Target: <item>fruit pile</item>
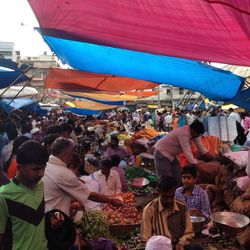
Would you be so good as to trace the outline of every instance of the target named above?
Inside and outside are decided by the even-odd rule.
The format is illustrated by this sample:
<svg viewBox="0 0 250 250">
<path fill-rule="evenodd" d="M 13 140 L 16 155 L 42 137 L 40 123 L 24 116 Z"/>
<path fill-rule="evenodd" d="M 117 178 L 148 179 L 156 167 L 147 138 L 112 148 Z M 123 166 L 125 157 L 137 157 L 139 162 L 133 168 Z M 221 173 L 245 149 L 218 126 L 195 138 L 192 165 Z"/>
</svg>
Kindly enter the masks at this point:
<svg viewBox="0 0 250 250">
<path fill-rule="evenodd" d="M 142 215 L 141 214 L 135 206 L 133 193 L 130 192 L 128 193 L 115 194 L 115 198 L 119 198 L 123 200 L 124 204 L 124 205 L 118 208 L 113 206 L 110 204 L 106 204 L 103 209 L 106 217 L 110 224 L 118 224 L 122 225 L 129 224 L 140 224 Z"/>
</svg>

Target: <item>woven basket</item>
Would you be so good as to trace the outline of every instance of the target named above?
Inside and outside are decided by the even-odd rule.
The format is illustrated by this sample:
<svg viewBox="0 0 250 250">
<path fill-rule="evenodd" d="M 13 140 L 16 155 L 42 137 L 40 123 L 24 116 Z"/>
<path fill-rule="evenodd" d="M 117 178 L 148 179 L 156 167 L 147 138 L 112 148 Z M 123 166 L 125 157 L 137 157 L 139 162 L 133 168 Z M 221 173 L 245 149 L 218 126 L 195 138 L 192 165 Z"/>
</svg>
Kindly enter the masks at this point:
<svg viewBox="0 0 250 250">
<path fill-rule="evenodd" d="M 140 227 L 140 224 L 113 224 L 109 226 L 109 230 L 111 235 L 116 236 L 125 234 L 135 230 L 135 229 Z"/>
</svg>

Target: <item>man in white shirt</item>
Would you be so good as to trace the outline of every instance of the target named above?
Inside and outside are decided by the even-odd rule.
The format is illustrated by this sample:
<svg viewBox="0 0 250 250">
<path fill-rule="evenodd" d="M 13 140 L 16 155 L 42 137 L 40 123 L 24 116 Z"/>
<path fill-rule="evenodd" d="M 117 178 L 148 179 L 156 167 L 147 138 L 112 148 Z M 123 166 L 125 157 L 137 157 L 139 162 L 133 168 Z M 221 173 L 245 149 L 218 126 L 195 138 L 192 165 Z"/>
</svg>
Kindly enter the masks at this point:
<svg viewBox="0 0 250 250">
<path fill-rule="evenodd" d="M 228 112 L 229 110 L 229 117 L 234 119 L 234 120 L 239 122 L 240 124 L 241 122 L 241 118 L 239 114 L 240 113 L 234 112 L 235 111 L 231 108 L 229 108 Z"/>
<path fill-rule="evenodd" d="M 53 209 L 58 209 L 62 211 L 69 216 L 70 210 L 71 201 L 75 199 L 83 205 L 87 199 L 98 202 L 105 203 L 110 203 L 114 205 L 119 205 L 122 203 L 116 199 L 111 199 L 107 197 L 91 191 L 86 187 L 68 167 L 72 158 L 72 153 L 73 155 L 75 145 L 72 139 L 65 138 L 59 137 L 53 142 L 51 149 L 52 154 L 49 158 L 49 160 L 45 169 L 44 177 L 41 179 L 44 183 L 45 209 L 47 211 Z"/>
<path fill-rule="evenodd" d="M 168 111 L 164 119 L 166 130 L 168 132 L 172 130 L 172 123 L 173 121 L 172 114 L 169 112 Z"/>
<path fill-rule="evenodd" d="M 122 191 L 122 187 L 119 174 L 114 170 L 111 170 L 112 166 L 112 162 L 108 159 L 106 159 L 101 161 L 101 170 L 95 173 L 94 172 L 95 179 L 99 182 L 100 186 L 100 192 L 101 194 L 111 196 Z"/>
</svg>

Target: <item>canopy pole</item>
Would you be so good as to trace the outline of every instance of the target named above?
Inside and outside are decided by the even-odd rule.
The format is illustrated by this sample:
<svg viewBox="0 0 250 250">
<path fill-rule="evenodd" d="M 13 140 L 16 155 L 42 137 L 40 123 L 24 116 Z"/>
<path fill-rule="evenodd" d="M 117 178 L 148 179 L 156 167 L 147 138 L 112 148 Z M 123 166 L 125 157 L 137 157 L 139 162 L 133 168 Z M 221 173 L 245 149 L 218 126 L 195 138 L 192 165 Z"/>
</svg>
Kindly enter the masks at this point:
<svg viewBox="0 0 250 250">
<path fill-rule="evenodd" d="M 22 72 L 23 73 L 19 75 L 6 89 L 0 94 L 0 98 L 15 84 L 22 76 L 23 74 L 28 72 L 33 66 L 29 66 L 26 70 Z"/>
<path fill-rule="evenodd" d="M 27 86 L 32 80 L 37 73 L 38 71 L 38 69 L 37 69 L 32 76 L 19 91 L 11 100 L 8 104 L 7 106 L 9 106 L 13 101 L 13 100 L 17 98 L 17 97 L 26 86 L 27 88 Z"/>
</svg>

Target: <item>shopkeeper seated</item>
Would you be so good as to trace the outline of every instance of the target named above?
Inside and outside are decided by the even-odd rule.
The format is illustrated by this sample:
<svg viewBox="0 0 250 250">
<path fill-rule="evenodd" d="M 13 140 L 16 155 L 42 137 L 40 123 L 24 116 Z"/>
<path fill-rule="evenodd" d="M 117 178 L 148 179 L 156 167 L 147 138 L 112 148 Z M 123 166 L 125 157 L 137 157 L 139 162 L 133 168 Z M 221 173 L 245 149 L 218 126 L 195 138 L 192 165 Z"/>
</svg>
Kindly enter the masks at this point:
<svg viewBox="0 0 250 250">
<path fill-rule="evenodd" d="M 197 176 L 197 171 L 195 166 L 188 166 L 182 169 L 182 180 L 183 186 L 177 189 L 176 192 L 175 198 L 180 201 L 181 201 L 186 204 L 189 210 L 191 215 L 201 216 L 207 218 L 205 219 L 209 220 L 211 213 L 210 205 L 208 196 L 205 190 L 204 190 L 196 184 Z"/>
<path fill-rule="evenodd" d="M 176 180 L 170 176 L 164 176 L 160 178 L 159 183 L 157 188 L 159 193 L 159 197 L 151 202 L 144 208 L 143 212 L 143 216 L 141 226 L 141 239 L 146 242 L 151 236 L 158 235 L 162 235 L 167 237 L 171 239 L 172 245 L 176 247 L 176 250 L 183 249 L 183 247 L 186 243 L 188 238 L 191 238 L 193 234 L 192 228 L 192 224 L 190 220 L 190 214 L 185 204 L 179 201 L 175 200 L 175 193 L 177 186 Z"/>
</svg>

